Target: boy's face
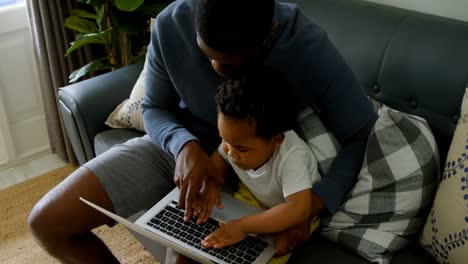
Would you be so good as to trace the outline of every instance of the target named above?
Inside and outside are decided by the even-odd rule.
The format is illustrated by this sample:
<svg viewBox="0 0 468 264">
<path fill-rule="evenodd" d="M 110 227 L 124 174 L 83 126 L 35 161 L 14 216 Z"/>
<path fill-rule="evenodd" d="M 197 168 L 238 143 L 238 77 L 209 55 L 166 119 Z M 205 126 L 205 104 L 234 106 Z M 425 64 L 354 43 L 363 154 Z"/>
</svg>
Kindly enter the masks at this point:
<svg viewBox="0 0 468 264">
<path fill-rule="evenodd" d="M 218 128 L 220 136 L 222 139 L 222 146 L 224 151 L 231 160 L 239 167 L 244 170 L 257 169 L 269 160 L 269 159 L 280 145 L 283 139 L 283 135 L 277 135 L 270 139 L 265 139 L 256 135 L 256 123 L 254 119 L 239 119 L 225 116 L 221 113 L 218 113 Z"/>
</svg>

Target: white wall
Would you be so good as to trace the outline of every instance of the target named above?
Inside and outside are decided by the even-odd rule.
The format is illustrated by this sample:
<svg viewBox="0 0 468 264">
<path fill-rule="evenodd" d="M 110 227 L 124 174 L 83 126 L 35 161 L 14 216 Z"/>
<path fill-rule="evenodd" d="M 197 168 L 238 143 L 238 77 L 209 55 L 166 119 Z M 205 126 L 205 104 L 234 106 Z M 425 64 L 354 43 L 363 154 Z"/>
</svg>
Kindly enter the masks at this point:
<svg viewBox="0 0 468 264">
<path fill-rule="evenodd" d="M 50 152 L 50 146 L 47 134 L 45 118 L 39 86 L 37 71 L 31 37 L 24 3 L 0 8 L 0 169 L 11 166 Z"/>
<path fill-rule="evenodd" d="M 436 15 L 446 17 L 452 18 L 465 21 L 468 21 L 468 0 L 366 0 L 366 1 L 378 3 L 402 8 Z"/>
</svg>

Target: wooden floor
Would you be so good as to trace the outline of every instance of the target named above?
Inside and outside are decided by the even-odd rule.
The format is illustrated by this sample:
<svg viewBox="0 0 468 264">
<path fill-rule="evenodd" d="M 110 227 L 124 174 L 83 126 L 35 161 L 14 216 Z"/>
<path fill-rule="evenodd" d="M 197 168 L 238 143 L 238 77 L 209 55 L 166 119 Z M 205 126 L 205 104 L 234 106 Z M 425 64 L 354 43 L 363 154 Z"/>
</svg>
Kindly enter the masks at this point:
<svg viewBox="0 0 468 264">
<path fill-rule="evenodd" d="M 17 166 L 5 169 L 0 171 L 0 190 L 6 188 L 10 186 L 26 180 L 40 175 L 47 172 L 67 165 L 68 164 L 54 154 L 48 154 L 41 157 L 24 163 Z"/>
</svg>

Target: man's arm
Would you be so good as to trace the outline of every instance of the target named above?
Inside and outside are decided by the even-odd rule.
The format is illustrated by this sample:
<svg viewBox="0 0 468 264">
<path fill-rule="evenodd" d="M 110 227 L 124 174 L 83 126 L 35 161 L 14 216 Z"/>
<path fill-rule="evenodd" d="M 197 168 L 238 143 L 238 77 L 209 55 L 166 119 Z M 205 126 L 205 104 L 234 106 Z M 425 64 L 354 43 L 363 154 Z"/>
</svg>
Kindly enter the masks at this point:
<svg viewBox="0 0 468 264">
<path fill-rule="evenodd" d="M 312 217 L 325 214 L 333 214 L 336 212 L 350 190 L 354 186 L 358 174 L 361 168 L 368 137 L 373 124 L 372 122 L 360 132 L 347 142 L 344 142 L 340 151 L 330 167 L 329 171 L 323 176 L 321 181 L 315 184 L 312 188 L 313 193 L 312 200 Z M 317 214 L 313 214 L 315 210 Z"/>
<path fill-rule="evenodd" d="M 194 200 L 200 190 L 204 177 L 211 174 L 210 160 L 209 156 L 205 153 L 199 143 L 197 138 L 185 128 L 178 118 L 180 98 L 173 85 L 166 69 L 165 60 L 170 58 L 163 58 L 160 45 L 163 42 L 161 38 L 167 37 L 166 42 L 170 40 L 171 35 L 168 32 L 171 26 L 175 28 L 174 23 L 169 23 L 171 14 L 167 9 L 159 14 L 154 24 L 151 36 L 151 40 L 148 50 L 146 65 L 146 84 L 145 95 L 142 104 L 145 130 L 153 142 L 175 158 L 176 164 L 174 175 L 174 181 L 180 189 L 179 206 L 186 209 L 186 217 L 190 217 L 192 213 L 192 208 Z"/>
<path fill-rule="evenodd" d="M 187 130 L 177 119 L 177 113 L 180 111 L 178 106 L 180 101 L 180 98 L 173 85 L 167 72 L 163 57 L 161 53 L 160 41 L 162 37 L 168 37 L 168 33 L 164 34 L 160 24 L 162 20 L 167 19 L 162 12 L 154 24 L 151 36 L 151 41 L 148 50 L 146 62 L 146 72 L 145 94 L 142 104 L 145 130 L 153 142 L 157 144 L 168 153 L 176 158 L 184 145 L 190 141 L 197 141 L 198 139 Z"/>
<path fill-rule="evenodd" d="M 317 91 L 321 96 L 316 102 L 321 112 L 320 115 L 325 125 L 333 134 L 341 144 L 341 150 L 330 167 L 328 172 L 322 176 L 322 180 L 313 186 L 312 190 L 323 202 L 329 213 L 334 214 L 337 210 L 355 183 L 358 174 L 361 168 L 368 137 L 377 117 L 377 115 L 351 70 L 329 39 L 325 35 L 323 45 L 320 49 L 320 56 L 317 62 L 320 66 L 324 77 L 322 90 Z"/>
<path fill-rule="evenodd" d="M 337 138 L 342 148 L 326 174 L 322 175 L 322 180 L 313 186 L 312 190 L 318 199 L 313 198 L 313 205 L 322 203 L 326 209 L 321 212 L 334 214 L 337 210 L 354 184 L 362 163 L 368 136 L 375 122 L 377 115 L 350 68 L 338 51 L 328 38 L 326 33 L 308 21 L 298 18 L 302 22 L 295 41 L 296 48 L 292 50 L 288 60 L 282 67 L 287 67 L 282 70 L 288 73 L 289 79 L 297 91 L 296 97 L 301 107 L 312 106 L 318 108 L 320 117 L 327 129 Z M 313 216 L 320 212 L 313 210 Z M 295 62 L 288 65 L 288 61 Z"/>
</svg>

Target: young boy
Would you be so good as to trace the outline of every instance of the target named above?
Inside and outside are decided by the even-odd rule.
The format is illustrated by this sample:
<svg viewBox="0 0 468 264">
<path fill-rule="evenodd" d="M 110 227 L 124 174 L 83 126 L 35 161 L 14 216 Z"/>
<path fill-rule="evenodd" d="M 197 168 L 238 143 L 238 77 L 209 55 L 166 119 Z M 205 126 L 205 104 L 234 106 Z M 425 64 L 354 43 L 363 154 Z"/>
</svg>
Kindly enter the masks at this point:
<svg viewBox="0 0 468 264">
<path fill-rule="evenodd" d="M 231 77 L 219 86 L 216 96 L 218 115 L 218 128 L 222 141 L 217 151 L 213 153 L 212 160 L 220 175 L 224 175 L 231 166 L 245 187 L 241 188 L 240 196 L 253 200 L 246 195 L 245 186 L 254 196 L 253 202 L 268 209 L 261 213 L 244 217 L 226 223 L 205 238 L 202 244 L 206 247 L 220 248 L 234 244 L 245 238 L 247 234 L 276 233 L 300 224 L 309 223 L 311 203 L 311 186 L 320 179 L 315 157 L 307 145 L 292 130 L 296 120 L 296 106 L 290 105 L 288 85 L 276 72 L 263 68 L 256 71 L 250 71 L 241 77 Z M 214 204 L 222 208 L 217 191 L 223 181 L 222 178 L 213 180 L 202 188 L 199 203 L 199 222 L 205 222 Z"/>
</svg>

